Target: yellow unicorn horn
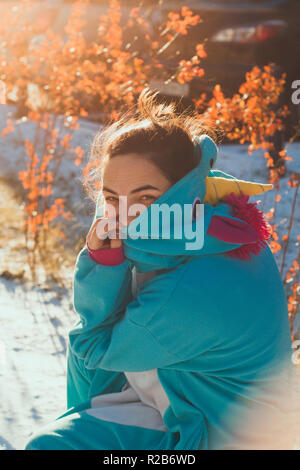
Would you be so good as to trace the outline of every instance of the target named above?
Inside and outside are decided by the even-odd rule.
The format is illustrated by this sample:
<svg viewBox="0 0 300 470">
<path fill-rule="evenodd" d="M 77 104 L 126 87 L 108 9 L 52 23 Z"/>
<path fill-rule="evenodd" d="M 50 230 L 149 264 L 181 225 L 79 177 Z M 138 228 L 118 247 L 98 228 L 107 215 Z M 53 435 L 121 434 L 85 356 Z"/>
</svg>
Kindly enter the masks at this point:
<svg viewBox="0 0 300 470">
<path fill-rule="evenodd" d="M 232 192 L 238 196 L 242 193 L 250 196 L 253 195 L 257 195 L 273 189 L 273 184 L 263 184 L 254 182 L 246 181 L 235 179 L 229 179 L 221 177 L 206 177 L 205 181 L 206 183 L 206 193 L 204 201 L 212 205 L 215 205 L 221 200 Z"/>
</svg>

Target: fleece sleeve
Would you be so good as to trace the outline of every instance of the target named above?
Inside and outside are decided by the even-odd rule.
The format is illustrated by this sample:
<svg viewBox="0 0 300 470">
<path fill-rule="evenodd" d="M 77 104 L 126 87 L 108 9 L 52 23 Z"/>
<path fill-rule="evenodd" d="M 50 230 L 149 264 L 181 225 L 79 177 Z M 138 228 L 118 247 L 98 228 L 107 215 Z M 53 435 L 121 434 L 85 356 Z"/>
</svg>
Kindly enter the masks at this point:
<svg viewBox="0 0 300 470">
<path fill-rule="evenodd" d="M 130 263 L 127 259 L 121 264 L 114 266 L 100 265 L 90 258 L 88 251 L 85 247 L 79 255 L 76 265 L 73 286 L 73 299 L 74 307 L 80 318 L 74 329 L 69 332 L 70 347 L 76 356 L 83 360 L 86 368 L 91 369 L 99 368 L 114 371 L 143 371 L 155 368 L 162 368 L 180 361 L 178 357 L 164 346 L 145 323 L 153 315 L 159 315 L 159 311 L 166 303 L 166 292 L 170 295 L 170 285 L 166 286 L 166 290 L 164 293 L 164 282 L 159 283 L 159 288 L 153 289 L 151 283 L 145 283 L 136 299 L 130 300 L 127 293 L 130 288 L 129 277 Z"/>
</svg>

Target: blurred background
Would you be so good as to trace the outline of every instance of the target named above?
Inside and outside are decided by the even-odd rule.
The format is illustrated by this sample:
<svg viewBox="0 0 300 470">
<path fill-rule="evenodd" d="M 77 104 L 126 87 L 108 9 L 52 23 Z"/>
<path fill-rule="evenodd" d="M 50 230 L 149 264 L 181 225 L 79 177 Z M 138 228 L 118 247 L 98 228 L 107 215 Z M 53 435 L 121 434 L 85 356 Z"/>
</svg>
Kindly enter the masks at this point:
<svg viewBox="0 0 300 470">
<path fill-rule="evenodd" d="M 270 243 L 286 292 L 294 351 L 295 366 L 299 364 L 300 314 L 299 310 L 300 216 L 299 203 L 300 151 L 300 0 L 200 0 L 196 1 L 70 0 L 0 0 L 0 188 L 2 199 L 0 215 L 0 316 L 3 327 L 0 334 L 0 380 L 1 384 L 0 443 L 3 449 L 21 448 L 31 431 L 61 414 L 65 406 L 65 360 L 67 331 L 75 320 L 71 299 L 73 269 L 77 254 L 83 245 L 94 214 L 94 202 L 82 188 L 83 176 L 92 171 L 94 163 L 89 160 L 90 146 L 96 133 L 135 104 L 139 94 L 145 86 L 159 92 L 157 100 L 176 102 L 179 111 L 185 109 L 207 120 L 220 131 L 217 168 L 242 179 L 274 184 L 274 190 L 252 199 L 258 203 L 272 230 Z"/>
<path fill-rule="evenodd" d="M 216 83 L 221 83 L 224 94 L 231 95 L 236 92 L 243 81 L 246 73 L 256 66 L 262 67 L 271 62 L 275 63 L 275 71 L 279 77 L 284 71 L 287 75 L 286 86 L 280 102 L 286 104 L 291 112 L 290 123 L 294 124 L 298 122 L 300 117 L 300 105 L 291 105 L 291 84 L 300 77 L 299 47 L 300 41 L 300 2 L 296 0 L 199 0 L 184 2 L 195 14 L 199 14 L 203 21 L 192 28 L 187 35 L 182 35 L 178 40 L 161 51 L 160 58 L 165 73 L 170 77 L 176 70 L 179 61 L 193 55 L 197 44 L 204 41 L 207 54 L 205 62 L 205 77 L 196 77 L 187 84 L 171 83 L 165 84 L 163 80 L 151 79 L 150 85 L 161 91 L 162 95 L 183 98 L 184 103 L 189 104 L 203 92 L 211 93 Z M 123 29 L 123 43 L 127 50 L 139 55 L 145 62 L 150 61 L 145 44 L 143 27 L 138 24 L 128 27 L 127 22 L 131 9 L 140 6 L 141 15 L 147 20 L 154 36 L 159 36 L 162 31 L 162 24 L 170 11 L 180 11 L 183 3 L 177 0 L 167 1 L 159 1 L 145 0 L 138 2 L 131 0 L 120 0 L 122 15 L 120 23 Z M 41 40 L 47 28 L 58 34 L 66 41 L 67 37 L 65 27 L 71 15 L 71 9 L 76 0 L 35 0 L 34 7 L 30 12 L 30 21 L 35 23 L 37 35 L 30 38 L 30 46 Z M 86 23 L 83 29 L 83 35 L 88 44 L 98 41 L 97 33 L 100 14 L 106 14 L 109 7 L 106 0 L 90 0 L 85 17 Z M 8 4 L 18 5 L 18 1 L 0 0 L 0 15 L 4 15 Z M 291 127 L 287 126 L 287 134 L 291 132 Z M 15 100 L 12 94 L 11 101 Z"/>
</svg>

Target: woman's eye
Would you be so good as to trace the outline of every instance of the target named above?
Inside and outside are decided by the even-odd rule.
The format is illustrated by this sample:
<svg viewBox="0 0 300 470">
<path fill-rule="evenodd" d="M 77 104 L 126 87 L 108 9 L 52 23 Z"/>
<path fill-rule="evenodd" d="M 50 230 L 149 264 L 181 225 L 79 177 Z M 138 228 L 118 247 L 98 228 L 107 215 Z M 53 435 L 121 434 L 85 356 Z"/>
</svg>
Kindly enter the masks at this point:
<svg viewBox="0 0 300 470">
<path fill-rule="evenodd" d="M 105 198 L 107 202 L 111 202 L 112 203 L 117 202 L 118 199 L 117 198 L 112 196 L 109 196 Z"/>
<path fill-rule="evenodd" d="M 152 201 L 156 199 L 156 197 L 151 195 L 144 195 L 139 198 L 143 201 L 147 202 L 148 201 Z"/>
</svg>

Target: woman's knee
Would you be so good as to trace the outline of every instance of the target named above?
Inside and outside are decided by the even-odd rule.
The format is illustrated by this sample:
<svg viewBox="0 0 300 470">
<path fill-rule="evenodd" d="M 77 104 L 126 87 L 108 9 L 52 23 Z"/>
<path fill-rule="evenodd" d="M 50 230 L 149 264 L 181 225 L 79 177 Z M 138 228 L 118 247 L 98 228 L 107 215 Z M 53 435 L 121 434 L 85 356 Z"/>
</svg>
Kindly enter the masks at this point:
<svg viewBox="0 0 300 470">
<path fill-rule="evenodd" d="M 65 437 L 64 434 L 64 425 L 67 431 L 67 425 L 68 420 L 67 418 L 64 420 L 57 420 L 39 429 L 31 435 L 29 440 L 26 444 L 24 450 L 60 450 L 69 449 L 67 438 L 67 432 Z"/>
<path fill-rule="evenodd" d="M 45 434 L 41 433 L 35 433 L 26 444 L 24 450 L 56 450 L 60 449 L 60 438 L 61 437 L 46 433 Z"/>
</svg>

